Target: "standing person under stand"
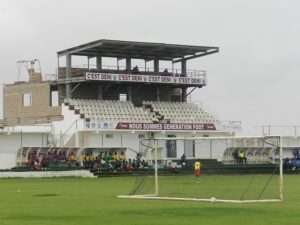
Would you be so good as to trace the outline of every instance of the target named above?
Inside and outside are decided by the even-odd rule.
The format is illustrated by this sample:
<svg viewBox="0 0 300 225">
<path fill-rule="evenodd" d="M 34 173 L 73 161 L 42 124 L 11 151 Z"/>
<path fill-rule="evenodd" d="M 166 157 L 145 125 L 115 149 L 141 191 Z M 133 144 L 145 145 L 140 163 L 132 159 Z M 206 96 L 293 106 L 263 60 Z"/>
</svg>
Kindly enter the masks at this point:
<svg viewBox="0 0 300 225">
<path fill-rule="evenodd" d="M 139 74 L 139 69 L 137 65 L 132 69 L 132 74 Z"/>
<path fill-rule="evenodd" d="M 183 155 L 181 157 L 181 166 L 183 166 L 187 167 L 187 160 L 185 155 L 183 152 Z"/>
<path fill-rule="evenodd" d="M 242 165 L 246 165 L 247 161 L 247 159 L 244 152 L 242 151 L 239 152 L 239 158 L 241 166 Z"/>
</svg>

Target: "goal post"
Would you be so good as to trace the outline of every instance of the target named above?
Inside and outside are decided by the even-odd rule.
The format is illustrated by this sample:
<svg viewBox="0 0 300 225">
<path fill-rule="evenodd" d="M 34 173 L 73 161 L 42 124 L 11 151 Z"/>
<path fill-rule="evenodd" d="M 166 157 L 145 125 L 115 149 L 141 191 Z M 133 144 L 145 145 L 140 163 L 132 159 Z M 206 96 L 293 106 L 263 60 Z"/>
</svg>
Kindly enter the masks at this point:
<svg viewBox="0 0 300 225">
<path fill-rule="evenodd" d="M 231 137 L 160 137 L 141 140 L 141 144 L 145 147 L 144 159 L 147 163 L 147 170 L 141 175 L 136 178 L 135 184 L 131 192 L 127 195 L 117 196 L 121 198 L 163 200 L 207 202 L 249 203 L 262 202 L 277 202 L 283 200 L 283 161 L 282 136 L 233 136 Z M 185 163 L 177 153 L 177 158 L 169 159 L 166 155 L 167 147 L 171 141 L 181 146 L 183 141 L 193 141 L 195 154 L 193 157 L 188 157 Z M 201 162 L 201 168 L 200 183 L 196 182 L 193 164 L 196 160 Z M 213 152 L 215 157 L 207 159 L 207 151 Z M 239 156 L 245 155 L 243 159 Z"/>
</svg>

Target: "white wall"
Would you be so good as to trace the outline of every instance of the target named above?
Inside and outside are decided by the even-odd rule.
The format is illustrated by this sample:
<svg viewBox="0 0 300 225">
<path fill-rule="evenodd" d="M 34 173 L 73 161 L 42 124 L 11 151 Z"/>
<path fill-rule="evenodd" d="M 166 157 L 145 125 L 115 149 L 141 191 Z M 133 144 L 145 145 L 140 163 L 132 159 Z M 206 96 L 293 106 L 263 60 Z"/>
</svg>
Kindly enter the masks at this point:
<svg viewBox="0 0 300 225">
<path fill-rule="evenodd" d="M 102 140 L 102 133 L 99 132 L 98 135 L 96 132 L 90 131 L 92 132 L 82 132 L 79 138 L 80 140 L 79 139 L 80 146 L 85 147 L 93 147 L 98 148 L 103 147 Z"/>
<path fill-rule="evenodd" d="M 135 158 L 137 154 L 133 151 L 140 152 L 139 151 L 139 144 L 140 146 L 139 140 L 139 136 L 138 138 L 139 133 L 132 134 L 131 132 L 124 132 L 122 135 L 122 145 L 131 149 L 133 150 L 131 150 L 128 150 L 126 154 L 128 158 Z"/>
<path fill-rule="evenodd" d="M 12 133 L 9 135 L 5 133 L 0 133 L 0 152 L 10 152 L 14 153 L 15 152 L 21 147 L 28 147 L 32 146 L 41 147 L 47 146 L 47 134 L 41 133 Z"/>
<path fill-rule="evenodd" d="M 58 146 L 60 142 L 63 146 L 67 141 L 76 131 L 76 126 L 75 121 L 77 121 L 77 130 L 82 129 L 83 120 L 80 120 L 80 115 L 76 114 L 75 114 L 74 110 L 69 110 L 67 106 L 62 105 L 62 114 L 65 118 L 61 121 L 56 121 L 52 122 L 52 133 L 54 134 L 55 138 L 53 141 L 54 144 L 58 144 Z M 61 141 L 60 139 L 60 135 L 62 135 Z"/>
<path fill-rule="evenodd" d="M 139 140 L 138 133 L 126 132 L 98 132 L 90 131 L 88 132 L 82 132 L 82 133 L 79 138 L 79 142 L 81 147 L 99 148 L 112 147 L 125 147 L 129 148 L 126 154 L 127 154 L 127 158 L 135 158 L 136 156 L 135 150 L 137 153 L 139 150 Z M 112 134 L 112 138 L 107 138 L 106 135 L 108 134 Z"/>
<path fill-rule="evenodd" d="M 292 158 L 293 156 L 293 152 L 294 148 L 292 147 L 298 147 L 300 150 L 300 136 L 285 136 L 287 137 L 283 137 L 283 146 L 288 148 L 283 148 L 283 158 Z"/>
<path fill-rule="evenodd" d="M 10 169 L 16 166 L 16 154 L 14 153 L 6 153 L 0 152 L 0 169 Z"/>
<path fill-rule="evenodd" d="M 81 145 L 84 147 L 92 147 L 96 148 L 105 147 L 112 147 L 125 146 L 124 143 L 122 145 L 121 137 L 121 133 L 119 132 L 99 132 L 99 133 L 92 131 L 88 131 L 90 132 L 83 132 L 82 136 L 81 137 Z M 107 137 L 107 135 L 112 135 L 112 137 Z"/>
<path fill-rule="evenodd" d="M 19 148 L 22 147 L 30 147 L 28 146 L 42 147 L 47 146 L 47 134 L 41 133 L 10 133 L 9 135 L 5 132 L 1 133 L 0 134 L 0 169 L 6 169 L 14 167 L 16 164 L 16 154 Z"/>
<path fill-rule="evenodd" d="M 290 147 L 300 146 L 300 136 L 285 136 L 287 137 L 283 137 L 283 146 Z"/>
</svg>

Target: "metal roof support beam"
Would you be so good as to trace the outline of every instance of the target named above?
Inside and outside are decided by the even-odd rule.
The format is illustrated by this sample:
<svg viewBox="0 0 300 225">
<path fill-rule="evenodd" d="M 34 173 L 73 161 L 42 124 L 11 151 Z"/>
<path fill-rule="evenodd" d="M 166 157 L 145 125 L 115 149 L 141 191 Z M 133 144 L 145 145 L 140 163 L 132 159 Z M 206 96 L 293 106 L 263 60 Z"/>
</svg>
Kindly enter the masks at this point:
<svg viewBox="0 0 300 225">
<path fill-rule="evenodd" d="M 71 93 L 72 93 L 79 87 L 81 83 L 78 83 L 73 89 L 72 87 Z"/>
<path fill-rule="evenodd" d="M 175 63 L 179 62 L 183 60 L 188 60 L 196 58 L 205 56 L 211 54 L 213 54 L 219 52 L 219 49 L 214 49 L 216 50 L 208 51 L 207 51 L 203 53 L 197 54 L 193 56 L 188 57 L 180 59 L 174 60 L 172 61 Z"/>
<path fill-rule="evenodd" d="M 198 87 L 194 87 L 190 92 L 186 94 L 186 98 L 187 97 Z"/>
<path fill-rule="evenodd" d="M 142 86 L 143 88 L 143 85 L 138 85 L 132 92 L 132 93 L 136 93 Z"/>
<path fill-rule="evenodd" d="M 109 51 L 103 52 L 106 54 L 111 54 L 115 52 L 117 52 L 121 50 L 125 50 L 128 49 L 133 48 L 136 46 L 134 45 L 128 45 L 130 46 L 126 46 L 119 48 L 117 48 Z"/>
<path fill-rule="evenodd" d="M 117 61 L 118 59 L 119 61 L 127 58 L 125 57 L 117 57 Z"/>
<path fill-rule="evenodd" d="M 111 83 L 109 84 L 108 84 L 102 92 L 103 93 L 107 91 L 112 85 Z"/>
<path fill-rule="evenodd" d="M 76 47 L 71 50 L 67 50 L 60 52 L 58 52 L 58 56 L 62 56 L 70 54 L 73 54 L 78 52 L 82 52 L 82 51 L 90 49 L 96 47 L 103 45 L 103 42 L 98 43 L 100 42 L 93 44 L 92 45 L 88 45 L 81 47 Z"/>
</svg>

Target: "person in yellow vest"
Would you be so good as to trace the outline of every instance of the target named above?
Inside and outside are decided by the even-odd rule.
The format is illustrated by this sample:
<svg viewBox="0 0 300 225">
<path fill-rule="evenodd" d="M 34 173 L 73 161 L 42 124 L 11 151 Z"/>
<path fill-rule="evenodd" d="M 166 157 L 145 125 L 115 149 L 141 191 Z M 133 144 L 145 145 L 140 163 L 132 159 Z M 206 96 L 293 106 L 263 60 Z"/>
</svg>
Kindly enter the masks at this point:
<svg viewBox="0 0 300 225">
<path fill-rule="evenodd" d="M 240 164 L 244 165 L 242 164 L 245 164 L 246 166 L 247 160 L 245 153 L 242 151 L 239 152 L 239 156 Z"/>
<path fill-rule="evenodd" d="M 91 164 L 91 156 L 88 152 L 86 155 L 86 162 L 87 168 L 90 168 Z"/>
<path fill-rule="evenodd" d="M 243 165 L 244 161 L 245 153 L 244 155 L 243 151 L 240 151 L 239 154 L 239 160 L 241 165 Z"/>
<path fill-rule="evenodd" d="M 116 163 L 118 159 L 118 156 L 116 151 L 112 157 L 112 161 L 110 162 L 115 163 Z"/>
<path fill-rule="evenodd" d="M 239 158 L 240 164 L 243 164 L 243 160 L 244 154 L 241 150 L 239 153 Z"/>
<path fill-rule="evenodd" d="M 86 168 L 88 167 L 88 163 L 87 154 L 82 157 L 83 166 Z"/>
<path fill-rule="evenodd" d="M 197 184 L 198 183 L 200 182 L 201 166 L 202 166 L 200 161 L 196 160 L 198 161 L 195 161 L 194 166 L 194 170 Z"/>
<path fill-rule="evenodd" d="M 92 152 L 91 154 L 90 152 L 90 159 L 89 164 L 89 168 L 93 169 L 95 164 L 95 157 Z"/>
<path fill-rule="evenodd" d="M 125 156 L 124 152 L 121 152 L 120 156 L 120 160 L 124 161 L 126 157 Z"/>
</svg>

